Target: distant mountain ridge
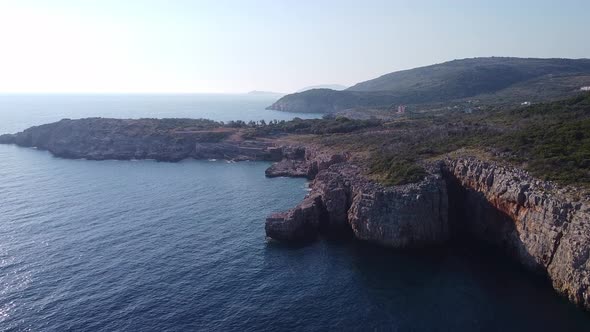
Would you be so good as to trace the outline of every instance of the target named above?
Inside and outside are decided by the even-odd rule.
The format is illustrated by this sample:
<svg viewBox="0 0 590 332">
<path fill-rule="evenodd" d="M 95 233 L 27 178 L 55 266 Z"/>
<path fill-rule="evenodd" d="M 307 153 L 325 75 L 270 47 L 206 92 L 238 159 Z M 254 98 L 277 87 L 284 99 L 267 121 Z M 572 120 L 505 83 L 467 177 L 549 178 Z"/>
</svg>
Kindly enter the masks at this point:
<svg viewBox="0 0 590 332">
<path fill-rule="evenodd" d="M 355 85 L 343 91 L 337 91 L 326 89 L 318 89 L 287 95 L 277 101 L 268 109 L 298 112 L 335 112 L 348 109 L 377 108 L 390 107 L 397 104 L 419 104 L 447 102 L 467 98 L 481 98 L 493 103 L 494 99 L 515 102 L 529 99 L 543 101 L 553 98 L 561 98 L 579 91 L 580 87 L 590 85 L 590 59 L 551 59 L 495 57 L 456 60 L 428 66 L 394 72 Z"/>
<path fill-rule="evenodd" d="M 341 91 L 347 89 L 348 87 L 343 85 L 337 84 L 322 84 L 324 85 L 319 85 L 309 86 L 301 89 L 297 91 L 297 93 L 304 92 L 309 90 L 318 89 L 329 89 L 337 91 Z"/>
</svg>

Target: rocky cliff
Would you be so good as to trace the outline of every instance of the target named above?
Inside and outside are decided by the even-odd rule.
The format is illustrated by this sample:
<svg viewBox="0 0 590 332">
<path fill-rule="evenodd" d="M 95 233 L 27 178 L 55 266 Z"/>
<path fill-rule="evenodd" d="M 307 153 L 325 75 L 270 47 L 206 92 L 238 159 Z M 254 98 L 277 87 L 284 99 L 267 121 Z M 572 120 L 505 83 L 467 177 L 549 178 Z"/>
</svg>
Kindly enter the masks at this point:
<svg viewBox="0 0 590 332">
<path fill-rule="evenodd" d="M 468 237 L 470 241 L 486 243 L 504 252 L 529 269 L 548 276 L 554 288 L 575 303 L 590 309 L 590 201 L 575 196 L 575 192 L 561 189 L 551 183 L 538 180 L 522 170 L 472 158 L 454 158 L 429 166 L 429 175 L 420 183 L 394 187 L 385 187 L 368 180 L 363 176 L 360 168 L 348 162 L 336 161 L 319 168 L 313 179 L 310 194 L 296 207 L 288 211 L 271 215 L 266 221 L 266 232 L 269 237 L 285 241 L 311 240 L 323 232 L 328 234 L 336 230 L 348 229 L 359 239 L 395 248 L 420 247 L 442 244 L 450 240 Z M 308 163 L 312 160 L 303 160 L 302 164 Z"/>
<path fill-rule="evenodd" d="M 574 191 L 559 188 L 554 184 L 538 180 L 521 170 L 475 159 L 447 159 L 445 168 L 451 194 L 449 198 L 455 212 L 453 228 L 479 240 L 488 242 L 506 252 L 529 269 L 546 274 L 550 279 L 555 289 L 566 296 L 573 302 L 590 309 L 590 214 L 590 204 L 587 198 L 577 197 Z"/>
<path fill-rule="evenodd" d="M 93 160 L 116 159 L 124 160 L 135 159 L 152 159 L 160 161 L 177 161 L 188 158 L 204 159 L 259 160 L 277 161 L 282 159 L 282 150 L 267 140 L 245 139 L 241 138 L 237 129 L 221 127 L 202 128 L 202 120 L 178 119 L 121 119 L 87 118 L 89 119 L 71 120 L 65 119 L 58 122 L 29 128 L 19 133 L 0 136 L 0 144 L 15 144 L 25 147 L 34 147 L 51 152 L 55 156 L 67 158 L 83 158 Z"/>
<path fill-rule="evenodd" d="M 346 161 L 346 156 L 342 154 L 329 158 L 323 154 L 315 155 L 298 164 L 293 170 L 293 174 L 300 175 L 301 165 L 313 165 L 308 177 L 313 179 L 310 194 L 296 207 L 288 211 L 271 215 L 267 220 L 265 228 L 268 236 L 280 240 L 310 240 L 322 232 L 327 233 L 350 231 L 359 239 L 399 248 L 428 246 L 445 242 L 449 236 L 446 187 L 439 168 L 432 166 L 432 174 L 419 183 L 395 187 L 385 187 L 366 179 L 362 174 L 362 169 Z M 277 164 L 283 171 L 288 163 L 283 161 Z M 280 174 L 289 174 L 288 170 Z"/>
<path fill-rule="evenodd" d="M 581 195 L 579 190 L 561 188 L 550 182 L 540 181 L 520 169 L 474 158 L 456 157 L 425 165 L 428 175 L 418 183 L 392 187 L 383 186 L 368 179 L 363 169 L 351 161 L 348 153 L 330 151 L 310 145 L 287 145 L 266 139 L 244 139 L 238 130 L 224 127 L 202 128 L 202 123 L 184 119 L 181 126 L 174 120 L 137 120 L 86 119 L 82 120 L 63 120 L 56 123 L 31 128 L 17 134 L 0 136 L 0 143 L 45 149 L 59 157 L 97 159 L 152 159 L 174 161 L 186 158 L 219 158 L 241 160 L 272 160 L 277 162 L 266 171 L 267 176 L 300 176 L 312 180 L 310 193 L 299 205 L 288 211 L 274 214 L 267 219 L 265 226 L 268 237 L 283 241 L 312 240 L 320 234 L 348 233 L 361 240 L 396 248 L 421 247 L 439 245 L 453 239 L 466 238 L 491 245 L 506 253 L 527 268 L 547 276 L 555 289 L 576 303 L 590 310 L 590 198 Z"/>
<path fill-rule="evenodd" d="M 397 248 L 416 247 L 422 247 L 442 244 L 448 240 L 450 236 L 448 217 L 448 196 L 439 167 L 433 167 L 430 174 L 422 182 L 394 187 L 385 187 L 371 183 L 355 189 L 351 206 L 348 215 L 349 223 L 357 238 L 379 244 Z"/>
</svg>

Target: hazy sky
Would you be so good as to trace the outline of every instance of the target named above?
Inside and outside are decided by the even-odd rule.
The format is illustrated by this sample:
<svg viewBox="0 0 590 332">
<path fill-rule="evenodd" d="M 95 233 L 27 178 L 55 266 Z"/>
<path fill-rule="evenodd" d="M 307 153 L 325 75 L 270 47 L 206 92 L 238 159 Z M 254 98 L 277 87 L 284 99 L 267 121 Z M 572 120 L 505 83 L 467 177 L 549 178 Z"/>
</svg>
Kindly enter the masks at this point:
<svg viewBox="0 0 590 332">
<path fill-rule="evenodd" d="M 0 92 L 244 92 L 255 89 L 290 92 L 309 85 L 335 83 L 350 85 L 388 72 L 460 58 L 479 56 L 563 57 L 590 57 L 590 0 L 532 1 L 380 1 L 364 0 L 348 1 L 296 0 L 224 1 L 76 0 L 0 0 Z"/>
</svg>

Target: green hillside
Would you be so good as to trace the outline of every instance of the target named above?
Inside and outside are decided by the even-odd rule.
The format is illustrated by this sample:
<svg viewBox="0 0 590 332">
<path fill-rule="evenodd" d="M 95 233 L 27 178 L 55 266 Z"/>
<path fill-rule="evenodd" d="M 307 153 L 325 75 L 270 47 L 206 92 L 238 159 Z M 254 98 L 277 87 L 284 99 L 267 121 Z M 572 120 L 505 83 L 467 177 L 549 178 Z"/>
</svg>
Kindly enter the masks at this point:
<svg viewBox="0 0 590 332">
<path fill-rule="evenodd" d="M 317 89 L 284 96 L 268 109 L 299 112 L 335 112 L 348 109 L 379 108 L 388 108 L 400 104 L 415 105 L 459 101 L 468 98 L 482 99 L 486 104 L 494 104 L 498 102 L 511 103 L 518 103 L 524 100 L 537 102 L 566 97 L 578 93 L 581 86 L 590 85 L 590 59 L 547 59 L 490 57 L 456 60 L 424 67 L 390 73 L 369 81 L 359 83 L 343 91 L 335 91 L 327 89 Z"/>
</svg>

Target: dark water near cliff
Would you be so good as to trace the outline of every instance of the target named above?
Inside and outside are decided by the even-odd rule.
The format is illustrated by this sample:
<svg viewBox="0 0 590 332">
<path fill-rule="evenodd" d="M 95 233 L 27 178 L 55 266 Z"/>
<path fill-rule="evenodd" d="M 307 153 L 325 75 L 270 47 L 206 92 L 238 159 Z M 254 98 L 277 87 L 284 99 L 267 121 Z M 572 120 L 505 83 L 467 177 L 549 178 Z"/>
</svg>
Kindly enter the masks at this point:
<svg viewBox="0 0 590 332">
<path fill-rule="evenodd" d="M 529 330 L 590 331 L 590 315 L 574 307 L 555 294 L 547 283 L 492 254 L 461 248 L 439 249 L 422 252 L 397 252 L 353 242 L 326 240 L 302 247 L 289 247 L 267 242 L 264 237 L 264 218 L 267 214 L 293 206 L 306 194 L 305 181 L 298 179 L 265 179 L 266 163 L 226 163 L 222 161 L 186 161 L 178 163 L 67 160 L 55 158 L 45 152 L 0 145 L 0 330 L 29 331 L 250 331 L 265 330 L 492 331 L 525 331 Z M 0 131 L 20 126 L 6 118 L 6 109 L 0 109 Z"/>
</svg>

